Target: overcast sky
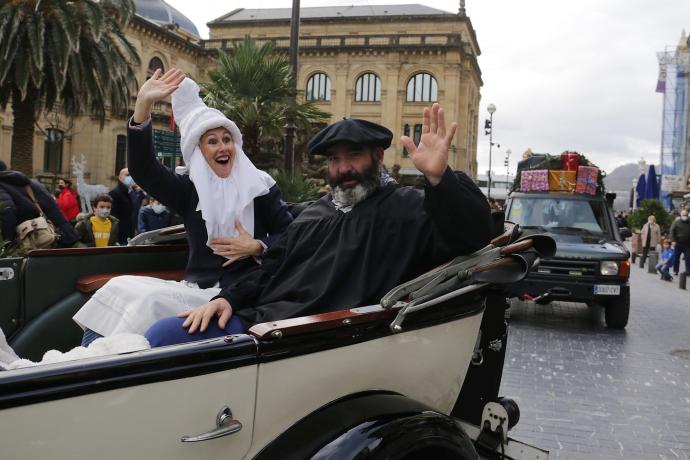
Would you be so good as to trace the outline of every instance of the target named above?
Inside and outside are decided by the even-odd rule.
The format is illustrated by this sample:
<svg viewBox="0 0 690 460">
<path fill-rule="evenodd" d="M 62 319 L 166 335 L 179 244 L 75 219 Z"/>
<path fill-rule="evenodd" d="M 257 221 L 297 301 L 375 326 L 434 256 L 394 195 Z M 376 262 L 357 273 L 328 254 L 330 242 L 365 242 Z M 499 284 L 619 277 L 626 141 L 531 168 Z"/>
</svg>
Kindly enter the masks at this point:
<svg viewBox="0 0 690 460">
<path fill-rule="evenodd" d="M 609 172 L 620 164 L 636 161 L 643 157 L 649 162 L 658 163 L 660 144 L 662 95 L 655 92 L 658 71 L 656 52 L 678 44 L 682 30 L 690 26 L 690 2 L 686 0 L 526 0 L 466 0 L 466 9 L 475 29 L 482 54 L 479 59 L 484 85 L 481 91 L 480 116 L 487 118 L 486 106 L 492 102 L 497 108 L 494 117 L 494 140 L 502 147 L 493 151 L 492 167 L 496 174 L 506 173 L 503 164 L 506 149 L 512 149 L 511 171 L 527 147 L 536 152 L 560 153 L 564 150 L 577 150 Z M 209 38 L 205 23 L 237 8 L 290 8 L 291 0 L 255 0 L 245 3 L 210 0 L 166 0 L 196 23 L 203 38 Z M 458 10 L 459 1 L 442 0 L 398 1 L 383 0 L 363 1 L 301 0 L 301 7 L 315 6 L 419 3 L 454 13 Z M 479 172 L 488 170 L 488 137 L 480 131 L 478 147 Z"/>
</svg>

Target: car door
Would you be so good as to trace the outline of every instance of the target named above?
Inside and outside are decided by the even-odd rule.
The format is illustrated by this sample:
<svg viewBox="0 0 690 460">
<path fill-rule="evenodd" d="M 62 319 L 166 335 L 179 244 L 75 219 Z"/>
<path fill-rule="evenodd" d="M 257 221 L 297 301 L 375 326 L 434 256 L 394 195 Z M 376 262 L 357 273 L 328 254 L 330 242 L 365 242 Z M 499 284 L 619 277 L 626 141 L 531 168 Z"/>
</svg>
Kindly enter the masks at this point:
<svg viewBox="0 0 690 460">
<path fill-rule="evenodd" d="M 240 459 L 248 452 L 252 439 L 257 371 L 255 340 L 244 335 L 226 339 L 218 339 L 101 358 L 93 358 L 55 365 L 0 372 L 0 442 L 3 458 L 17 460 L 42 458 L 59 459 L 163 459 L 170 460 L 196 458 L 211 459 Z M 207 434 L 211 439 L 194 442 L 182 442 L 182 437 L 192 437 Z M 222 433 L 218 433 L 218 421 L 222 418 Z M 226 434 L 214 439 L 213 434 Z"/>
<path fill-rule="evenodd" d="M 0 327 L 7 338 L 9 337 L 18 329 L 21 310 L 19 291 L 19 282 L 22 262 L 22 258 L 0 258 Z"/>
</svg>

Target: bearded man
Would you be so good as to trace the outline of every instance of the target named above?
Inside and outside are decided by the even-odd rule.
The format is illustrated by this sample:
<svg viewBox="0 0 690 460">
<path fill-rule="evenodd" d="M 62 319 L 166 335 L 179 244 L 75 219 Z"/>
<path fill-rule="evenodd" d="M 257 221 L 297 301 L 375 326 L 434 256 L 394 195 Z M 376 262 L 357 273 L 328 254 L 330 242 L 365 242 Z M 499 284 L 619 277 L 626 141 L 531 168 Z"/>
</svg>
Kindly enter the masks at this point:
<svg viewBox="0 0 690 460">
<path fill-rule="evenodd" d="M 448 166 L 448 151 L 457 127 L 454 122 L 446 133 L 443 110 L 435 103 L 432 108 L 424 108 L 422 136 L 418 147 L 405 135 L 401 139 L 417 169 L 423 173 L 426 181 L 424 190 L 401 186 L 380 173 L 384 152 L 391 144 L 392 133 L 384 127 L 364 120 L 346 119 L 326 127 L 308 143 L 311 154 L 327 155 L 329 182 L 333 191 L 305 209 L 263 256 L 262 263 L 206 304 L 172 318 L 159 321 L 145 334 L 153 347 L 240 332 L 257 323 L 376 304 L 393 287 L 459 255 L 471 253 L 485 246 L 492 232 L 489 206 L 485 198 L 469 177 L 462 173 L 453 173 Z"/>
</svg>

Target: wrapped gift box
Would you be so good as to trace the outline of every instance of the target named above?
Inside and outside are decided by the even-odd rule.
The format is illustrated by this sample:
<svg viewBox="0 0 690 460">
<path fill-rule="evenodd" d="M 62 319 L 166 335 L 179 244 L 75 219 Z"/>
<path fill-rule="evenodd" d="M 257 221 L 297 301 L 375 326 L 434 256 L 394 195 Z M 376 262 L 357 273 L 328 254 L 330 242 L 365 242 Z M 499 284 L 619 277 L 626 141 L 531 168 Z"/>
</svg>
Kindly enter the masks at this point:
<svg viewBox="0 0 690 460">
<path fill-rule="evenodd" d="M 597 182 L 599 171 L 597 167 L 579 166 L 577 174 L 576 193 L 595 195 L 596 193 L 598 181 Z"/>
<path fill-rule="evenodd" d="M 577 172 L 578 168 L 580 155 L 576 152 L 565 152 L 561 155 L 562 161 L 562 169 L 565 171 L 572 171 Z"/>
<path fill-rule="evenodd" d="M 576 183 L 577 171 L 549 170 L 548 175 L 549 191 L 557 191 L 574 192 L 576 188 Z"/>
<path fill-rule="evenodd" d="M 526 170 L 521 172 L 520 187 L 521 191 L 549 191 L 548 171 L 544 169 L 545 170 Z"/>
</svg>

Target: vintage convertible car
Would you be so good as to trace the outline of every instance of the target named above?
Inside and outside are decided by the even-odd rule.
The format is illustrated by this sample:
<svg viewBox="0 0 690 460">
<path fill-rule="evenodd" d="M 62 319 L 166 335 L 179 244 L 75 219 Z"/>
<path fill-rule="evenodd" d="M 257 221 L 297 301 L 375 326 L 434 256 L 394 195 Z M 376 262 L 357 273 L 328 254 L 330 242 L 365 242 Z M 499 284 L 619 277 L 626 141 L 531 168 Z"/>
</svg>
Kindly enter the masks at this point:
<svg viewBox="0 0 690 460">
<path fill-rule="evenodd" d="M 520 418 L 515 402 L 498 396 L 507 332 L 504 317 L 506 301 L 501 284 L 520 280 L 540 257 L 556 250 L 552 239 L 534 235 L 520 241 L 516 227 L 507 225 L 506 232 L 473 256 L 461 257 L 389 292 L 378 305 L 255 325 L 246 334 L 115 355 L 0 372 L 0 439 L 5 459 L 133 458 L 138 459 L 447 459 L 482 458 L 547 459 L 548 453 L 509 438 L 508 431 Z M 34 250 L 24 259 L 0 259 L 0 322 L 17 354 L 37 360 L 49 347 L 66 350 L 78 344 L 81 333 L 70 318 L 94 290 L 115 274 L 137 272 L 169 279 L 181 278 L 186 247 L 175 243 L 175 232 L 167 231 L 165 244 L 99 249 Z"/>
</svg>

